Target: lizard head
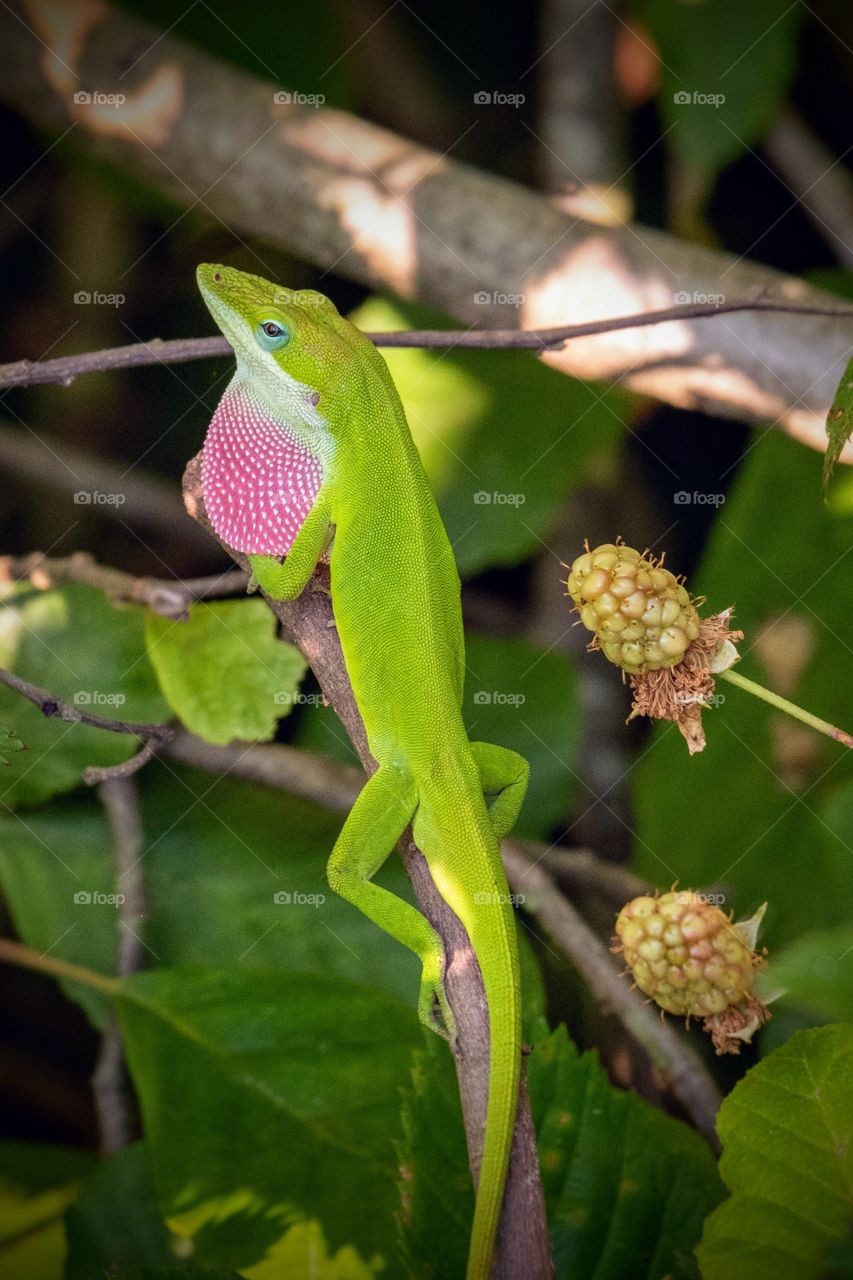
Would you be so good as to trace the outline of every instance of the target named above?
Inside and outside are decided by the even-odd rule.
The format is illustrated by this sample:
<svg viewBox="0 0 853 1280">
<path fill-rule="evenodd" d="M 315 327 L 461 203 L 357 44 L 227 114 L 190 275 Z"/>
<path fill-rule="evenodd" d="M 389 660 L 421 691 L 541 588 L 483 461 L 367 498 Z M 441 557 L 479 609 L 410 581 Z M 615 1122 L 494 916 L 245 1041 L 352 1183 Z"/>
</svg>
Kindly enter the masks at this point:
<svg viewBox="0 0 853 1280">
<path fill-rule="evenodd" d="M 290 290 L 255 275 L 217 264 L 201 264 L 197 269 L 197 281 L 205 302 L 219 328 L 235 350 L 239 375 L 250 381 L 253 391 L 278 419 L 312 436 L 334 434 L 333 424 L 347 420 L 346 409 L 360 389 L 350 383 L 357 380 L 361 362 L 353 359 L 356 347 L 370 342 L 340 315 L 331 300 L 312 290 Z"/>
</svg>

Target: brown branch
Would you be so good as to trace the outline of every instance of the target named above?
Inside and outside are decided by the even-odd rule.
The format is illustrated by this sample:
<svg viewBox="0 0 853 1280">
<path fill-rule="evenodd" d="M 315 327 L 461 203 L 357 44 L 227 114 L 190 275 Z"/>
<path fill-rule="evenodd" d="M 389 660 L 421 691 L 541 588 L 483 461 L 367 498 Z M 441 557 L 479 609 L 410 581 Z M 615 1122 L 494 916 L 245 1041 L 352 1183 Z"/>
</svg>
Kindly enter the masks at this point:
<svg viewBox="0 0 853 1280">
<path fill-rule="evenodd" d="M 787 298 L 757 297 L 720 302 L 687 303 L 629 315 L 537 329 L 497 329 L 369 331 L 365 333 L 377 347 L 441 349 L 507 349 L 540 352 L 562 350 L 570 341 L 678 321 L 706 319 L 739 312 L 759 312 L 853 319 L 853 307 L 843 303 L 826 304 L 802 303 Z M 40 361 L 24 360 L 0 366 L 0 388 L 47 384 L 70 385 L 78 375 L 124 368 L 190 362 L 198 359 L 232 356 L 232 347 L 223 336 L 187 339 L 155 340 Z"/>
<path fill-rule="evenodd" d="M 480 972 L 471 945 L 462 925 L 437 891 L 424 858 L 408 829 L 400 843 L 401 854 L 420 909 L 442 938 L 447 959 L 445 979 L 447 994 L 455 1016 L 457 1034 L 454 1055 L 471 1166 L 476 1175 L 480 1162 L 488 1096 L 489 1032 L 488 1010 Z M 495 1257 L 495 1280 L 512 1280 L 523 1273 L 532 1280 L 547 1280 L 552 1274 L 547 1228 L 529 1100 L 523 1082 L 513 1140 L 511 1160 Z M 366 773 L 370 776 L 377 767 L 368 747 L 365 731 L 348 678 L 333 617 L 328 586 L 328 567 L 320 567 L 302 595 L 294 601 L 267 601 L 282 624 L 284 632 L 306 657 L 329 704 L 333 707 L 352 740 Z M 203 507 L 199 456 L 189 462 L 184 479 L 184 494 L 188 512 L 214 536 Z M 235 560 L 245 567 L 245 557 L 226 547 Z"/>
<path fill-rule="evenodd" d="M 0 684 L 4 684 L 40 708 L 45 717 L 54 717 L 66 722 L 83 724 L 113 732 L 134 735 L 146 741 L 166 742 L 173 732 L 172 727 L 166 724 L 150 724 L 104 718 L 85 711 L 56 697 L 51 693 L 27 681 L 7 670 L 0 668 Z"/>
<path fill-rule="evenodd" d="M 138 971 L 142 968 L 142 942 L 138 932 L 144 919 L 145 909 L 141 870 L 143 836 L 141 816 L 135 783 L 127 778 L 114 776 L 100 784 L 99 793 L 112 832 L 115 870 L 115 883 L 118 896 L 118 943 L 116 972 L 119 978 Z M 114 1012 L 110 1016 L 103 1037 L 92 1081 L 102 1155 L 108 1155 L 129 1145 L 135 1137 L 134 1111 L 120 1028 Z"/>
<path fill-rule="evenodd" d="M 746 299 L 757 291 L 819 306 L 834 301 L 800 280 L 643 226 L 602 227 L 566 216 L 547 198 L 503 179 L 473 169 L 342 112 L 274 101 L 275 88 L 105 3 L 94 23 L 85 0 L 70 0 L 59 9 L 43 0 L 12 0 L 1 13 L 7 54 L 0 93 L 41 131 L 57 137 L 75 122 L 74 140 L 186 207 L 195 206 L 256 244 L 257 270 L 267 274 L 262 241 L 383 290 L 438 307 L 465 325 L 545 328 L 564 318 L 569 306 L 579 321 L 670 306 L 682 292 L 692 302 L 707 294 Z M 544 358 L 567 373 L 591 380 L 620 381 L 669 403 L 748 421 L 771 422 L 820 449 L 825 442 L 824 418 L 849 356 L 852 326 L 843 318 L 779 315 L 761 321 L 748 312 L 724 321 L 705 320 L 588 337 Z M 119 128 L 73 100 L 79 86 L 121 90 L 127 98 Z M 70 73 L 62 72 L 63 56 L 73 58 Z M 167 87 L 150 92 L 154 75 Z"/>
<path fill-rule="evenodd" d="M 230 570 L 219 574 L 190 579 L 172 580 L 133 576 L 122 571 L 96 563 L 88 553 L 78 552 L 66 558 L 50 558 L 37 551 L 26 555 L 0 557 L 0 582 L 29 580 L 35 588 L 42 590 L 70 582 L 86 584 L 100 590 L 113 602 L 143 604 L 159 614 L 177 620 L 186 618 L 190 604 L 200 600 L 245 594 L 250 575 L 240 570 Z"/>
</svg>

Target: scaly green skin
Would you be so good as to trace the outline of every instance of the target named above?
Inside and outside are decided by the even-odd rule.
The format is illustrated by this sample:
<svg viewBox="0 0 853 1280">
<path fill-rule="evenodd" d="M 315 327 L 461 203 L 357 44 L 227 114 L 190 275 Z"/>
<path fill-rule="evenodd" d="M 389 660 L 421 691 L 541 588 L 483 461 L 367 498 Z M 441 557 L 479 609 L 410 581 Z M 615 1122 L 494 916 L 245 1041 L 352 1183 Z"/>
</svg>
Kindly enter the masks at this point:
<svg viewBox="0 0 853 1280">
<path fill-rule="evenodd" d="M 371 881 L 410 821 L 439 893 L 465 926 L 483 975 L 490 1020 L 489 1100 L 467 1274 L 469 1280 L 488 1278 L 502 1202 L 517 1105 L 521 1058 L 520 993 L 516 933 L 498 842 L 515 821 L 526 790 L 528 766 L 521 756 L 495 745 L 469 742 L 461 715 L 464 657 L 459 581 L 452 551 L 388 369 L 375 347 L 321 295 L 307 291 L 289 293 L 265 280 L 226 267 L 203 265 L 198 268 L 199 285 L 210 311 L 237 354 L 236 388 L 250 392 L 274 421 L 286 425 L 323 462 L 323 484 L 283 563 L 269 556 L 249 556 L 259 586 L 274 599 L 296 598 L 303 590 L 334 533 L 330 558 L 332 601 L 344 659 L 378 770 L 362 789 L 331 855 L 327 871 L 331 886 L 420 958 L 423 970 L 418 1010 L 423 1023 L 453 1039 L 455 1023 L 443 988 L 444 952 L 438 935 L 419 911 Z M 271 319 L 291 332 L 288 344 L 273 353 L 264 350 L 258 327 Z"/>
</svg>

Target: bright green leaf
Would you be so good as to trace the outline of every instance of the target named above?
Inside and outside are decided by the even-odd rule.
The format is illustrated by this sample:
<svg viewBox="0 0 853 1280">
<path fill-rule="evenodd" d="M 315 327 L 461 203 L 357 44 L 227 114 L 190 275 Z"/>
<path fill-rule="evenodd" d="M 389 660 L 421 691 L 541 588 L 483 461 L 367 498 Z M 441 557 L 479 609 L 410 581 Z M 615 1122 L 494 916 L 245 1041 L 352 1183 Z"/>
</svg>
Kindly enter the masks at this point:
<svg viewBox="0 0 853 1280">
<path fill-rule="evenodd" d="M 709 1217 L 697 1252 L 704 1280 L 815 1280 L 822 1275 L 826 1250 L 844 1240 L 853 1212 L 853 1092 L 850 1087 L 850 1063 L 853 1056 L 853 1026 L 830 1026 L 800 1032 L 750 1071 L 723 1103 L 717 1125 L 724 1149 L 719 1170 L 732 1195 Z"/>
<path fill-rule="evenodd" d="M 187 728 L 213 744 L 225 744 L 233 740 L 267 740 L 274 735 L 277 720 L 291 710 L 294 694 L 307 666 L 297 649 L 276 639 L 276 619 L 263 600 L 258 598 L 193 605 L 186 622 L 176 622 L 149 611 L 145 622 L 149 656 L 169 704 Z"/>
<path fill-rule="evenodd" d="M 537 551 L 573 488 L 606 458 L 624 431 L 622 419 L 631 401 L 619 390 L 595 388 L 564 376 L 525 352 L 480 350 L 443 352 L 413 349 L 382 350 L 404 404 L 412 432 L 438 500 L 463 577 L 490 566 L 515 564 Z M 349 318 L 362 329 L 383 330 L 441 325 L 442 320 L 421 310 L 373 297 Z"/>
<path fill-rule="evenodd" d="M 72 705 L 105 718 L 157 723 L 168 717 L 168 708 L 160 694 L 145 652 L 142 611 L 135 607 L 113 608 L 100 591 L 80 585 L 40 592 L 26 584 L 0 584 L 0 664 Z M 5 731 L 15 733 L 27 751 L 4 751 L 8 764 L 0 769 L 0 802 L 9 807 L 34 804 L 78 786 L 88 765 L 111 766 L 127 760 L 140 746 L 134 737 L 44 717 L 41 710 L 8 688 L 0 686 L 0 720 Z"/>
<path fill-rule="evenodd" d="M 76 1196 L 79 1184 L 93 1163 L 91 1154 L 48 1145 L 5 1143 L 0 1146 L 0 1273 L 16 1280 L 63 1280 L 66 1245 L 63 1215 Z"/>
</svg>

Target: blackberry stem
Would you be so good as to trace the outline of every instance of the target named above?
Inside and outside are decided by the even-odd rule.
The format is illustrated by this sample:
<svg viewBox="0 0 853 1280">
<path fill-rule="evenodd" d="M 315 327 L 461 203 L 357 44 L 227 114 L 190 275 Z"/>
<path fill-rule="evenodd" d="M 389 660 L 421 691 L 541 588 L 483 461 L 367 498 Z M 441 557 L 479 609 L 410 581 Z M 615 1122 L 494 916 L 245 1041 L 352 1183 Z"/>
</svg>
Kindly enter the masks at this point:
<svg viewBox="0 0 853 1280">
<path fill-rule="evenodd" d="M 819 732 L 849 748 L 853 748 L 853 736 L 841 729 L 819 718 L 795 704 L 755 682 L 741 675 L 732 669 L 718 673 L 717 679 L 723 679 L 784 712 Z"/>
</svg>

